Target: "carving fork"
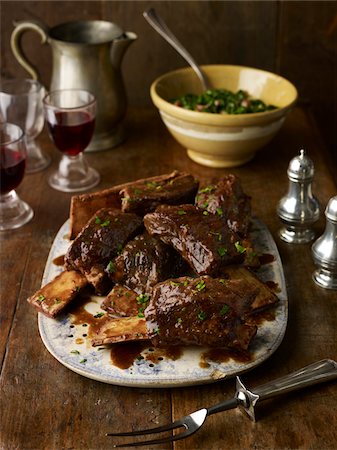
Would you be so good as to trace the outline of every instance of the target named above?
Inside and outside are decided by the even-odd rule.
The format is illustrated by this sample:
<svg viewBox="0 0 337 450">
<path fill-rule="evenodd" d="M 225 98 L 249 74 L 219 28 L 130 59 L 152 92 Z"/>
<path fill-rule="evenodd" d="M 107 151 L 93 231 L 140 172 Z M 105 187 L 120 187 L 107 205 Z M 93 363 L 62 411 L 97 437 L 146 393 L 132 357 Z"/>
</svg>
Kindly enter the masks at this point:
<svg viewBox="0 0 337 450">
<path fill-rule="evenodd" d="M 116 447 L 139 446 L 157 444 L 161 444 L 185 438 L 196 432 L 203 424 L 208 416 L 223 411 L 238 407 L 247 413 L 250 418 L 255 422 L 255 413 L 254 409 L 257 402 L 274 397 L 337 378 L 337 363 L 329 359 L 325 359 L 314 363 L 280 378 L 274 380 L 250 390 L 245 387 L 239 377 L 236 377 L 236 391 L 235 396 L 231 399 L 208 408 L 203 408 L 172 423 L 166 425 L 148 429 L 128 432 L 116 433 L 108 433 L 107 436 L 136 436 L 166 432 L 167 431 L 183 428 L 181 432 L 170 436 L 148 440 L 114 445 Z"/>
</svg>

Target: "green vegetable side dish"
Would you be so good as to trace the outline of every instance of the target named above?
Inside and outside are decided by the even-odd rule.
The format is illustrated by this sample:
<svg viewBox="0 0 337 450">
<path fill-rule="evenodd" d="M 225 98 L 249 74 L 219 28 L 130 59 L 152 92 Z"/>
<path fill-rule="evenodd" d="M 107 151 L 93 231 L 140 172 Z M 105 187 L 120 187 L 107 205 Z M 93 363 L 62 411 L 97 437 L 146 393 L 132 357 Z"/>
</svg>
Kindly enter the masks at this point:
<svg viewBox="0 0 337 450">
<path fill-rule="evenodd" d="M 264 112 L 276 109 L 278 108 L 273 105 L 267 105 L 261 100 L 251 98 L 247 92 L 240 90 L 235 93 L 224 89 L 210 89 L 200 95 L 192 94 L 187 94 L 172 100 L 171 103 L 182 108 L 194 111 L 211 113 L 226 114 L 243 114 Z"/>
</svg>

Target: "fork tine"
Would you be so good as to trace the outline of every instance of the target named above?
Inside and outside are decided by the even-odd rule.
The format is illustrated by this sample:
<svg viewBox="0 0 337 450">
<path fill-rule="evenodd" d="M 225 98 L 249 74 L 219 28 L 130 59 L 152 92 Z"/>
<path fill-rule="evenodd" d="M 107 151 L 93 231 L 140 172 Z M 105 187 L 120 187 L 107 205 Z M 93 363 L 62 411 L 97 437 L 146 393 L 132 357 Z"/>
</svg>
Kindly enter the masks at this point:
<svg viewBox="0 0 337 450">
<path fill-rule="evenodd" d="M 161 426 L 148 429 L 139 430 L 127 432 L 111 433 L 107 433 L 106 436 L 133 436 L 150 434 L 163 432 L 172 430 L 180 427 L 184 427 L 184 423 L 182 422 L 186 419 L 184 416 L 184 418 L 168 424 Z"/>
<path fill-rule="evenodd" d="M 201 426 L 204 422 L 208 414 L 208 410 L 204 408 L 184 417 L 181 419 L 169 424 L 149 429 L 120 433 L 109 433 L 108 436 L 137 436 L 164 432 L 184 427 L 186 429 L 176 434 L 166 437 L 156 439 L 156 438 L 144 441 L 123 443 L 114 445 L 114 447 L 140 446 L 167 443 L 182 439 L 195 433 Z"/>
<path fill-rule="evenodd" d="M 142 446 L 149 445 L 162 444 L 171 442 L 182 439 L 194 433 L 195 430 L 190 430 L 186 428 L 183 432 L 164 438 L 156 439 L 151 439 L 144 441 L 134 442 L 129 442 L 121 444 L 114 444 L 113 446 L 114 448 L 129 447 Z"/>
</svg>

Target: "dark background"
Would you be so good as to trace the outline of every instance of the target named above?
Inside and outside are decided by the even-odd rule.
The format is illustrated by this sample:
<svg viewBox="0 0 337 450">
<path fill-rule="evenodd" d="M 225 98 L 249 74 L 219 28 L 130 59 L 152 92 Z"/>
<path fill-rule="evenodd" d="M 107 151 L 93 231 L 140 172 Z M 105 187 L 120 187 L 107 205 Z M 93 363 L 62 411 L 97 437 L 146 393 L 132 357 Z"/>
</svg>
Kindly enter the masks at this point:
<svg viewBox="0 0 337 450">
<path fill-rule="evenodd" d="M 123 72 L 130 105 L 136 106 L 151 105 L 149 90 L 151 82 L 163 73 L 186 65 L 183 59 L 148 25 L 141 13 L 150 6 L 155 7 L 173 31 L 200 64 L 235 64 L 251 66 L 275 72 L 287 78 L 295 84 L 300 94 L 300 103 L 310 105 L 319 125 L 323 139 L 332 157 L 332 171 L 337 181 L 337 1 L 331 1 L 113 1 L 2 1 L 0 5 L 1 11 L 1 75 L 7 77 L 27 75 L 13 57 L 10 47 L 10 38 L 14 20 L 39 19 L 49 26 L 76 19 L 102 19 L 114 22 L 126 31 L 134 31 L 139 39 L 129 47 L 123 61 Z M 48 87 L 51 73 L 51 52 L 48 45 L 41 47 L 37 33 L 26 33 L 24 40 L 24 48 L 29 58 L 40 70 L 42 82 Z M 293 149 L 295 154 L 300 149 Z"/>
</svg>

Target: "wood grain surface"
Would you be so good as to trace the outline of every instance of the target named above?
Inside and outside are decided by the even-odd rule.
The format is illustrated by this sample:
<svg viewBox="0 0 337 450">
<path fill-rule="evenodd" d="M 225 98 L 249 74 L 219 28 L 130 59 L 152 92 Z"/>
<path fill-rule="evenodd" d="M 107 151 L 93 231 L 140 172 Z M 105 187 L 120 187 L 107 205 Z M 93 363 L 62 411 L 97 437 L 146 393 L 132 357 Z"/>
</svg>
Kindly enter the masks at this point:
<svg viewBox="0 0 337 450">
<path fill-rule="evenodd" d="M 36 312 L 25 300 L 39 288 L 49 249 L 58 230 L 68 217 L 71 195 L 55 191 L 48 186 L 47 177 L 56 165 L 58 155 L 44 130 L 39 139 L 44 150 L 52 155 L 53 165 L 43 172 L 26 176 L 18 191 L 19 195 L 33 207 L 35 214 L 32 221 L 20 229 L 0 234 L 1 258 L 0 362 L 1 366 L 0 425 L 0 448 L 4 450 L 20 449 L 110 449 L 115 441 L 105 436 L 106 432 L 161 424 L 185 415 L 196 409 L 217 403 L 233 395 L 235 388 L 234 378 L 209 385 L 184 388 L 154 389 L 119 387 L 90 380 L 68 370 L 49 354 L 39 337 Z M 168 133 L 154 108 L 130 108 L 127 118 L 127 141 L 113 150 L 88 154 L 88 161 L 101 172 L 102 180 L 97 190 L 139 178 L 166 173 L 176 169 L 190 172 L 202 182 L 232 172 L 239 176 L 246 192 L 252 196 L 254 214 L 267 224 L 277 243 L 283 263 L 289 300 L 289 320 L 285 337 L 278 350 L 264 363 L 242 377 L 249 388 L 323 358 L 337 359 L 337 293 L 319 288 L 313 282 L 311 276 L 314 269 L 310 245 L 287 245 L 278 238 L 279 220 L 275 211 L 278 201 L 287 192 L 288 182 L 286 172 L 289 161 L 304 147 L 315 164 L 314 194 L 318 197 L 323 211 L 330 197 L 336 194 L 336 187 L 329 170 L 329 160 L 316 125 L 307 109 L 297 108 L 289 116 L 284 127 L 274 140 L 247 165 L 230 170 L 205 168 L 191 161 L 184 150 Z M 153 447 L 163 449 L 290 449 L 335 449 L 337 444 L 337 383 L 331 382 L 305 391 L 266 402 L 258 409 L 259 421 L 254 424 L 237 410 L 211 416 L 198 434 L 172 445 Z M 323 213 L 315 228 L 318 237 L 324 230 L 325 219 Z"/>
</svg>

